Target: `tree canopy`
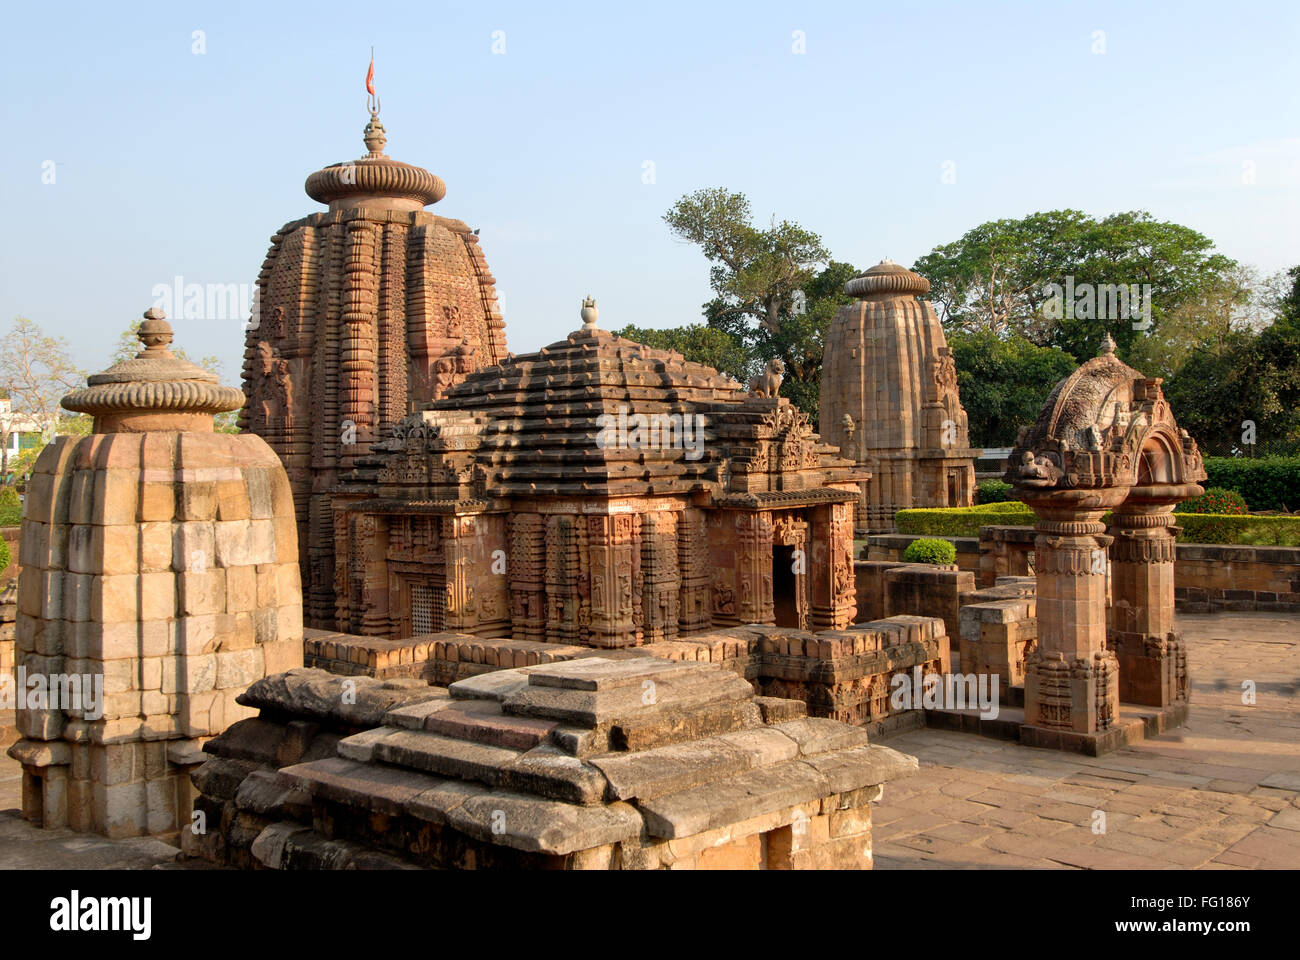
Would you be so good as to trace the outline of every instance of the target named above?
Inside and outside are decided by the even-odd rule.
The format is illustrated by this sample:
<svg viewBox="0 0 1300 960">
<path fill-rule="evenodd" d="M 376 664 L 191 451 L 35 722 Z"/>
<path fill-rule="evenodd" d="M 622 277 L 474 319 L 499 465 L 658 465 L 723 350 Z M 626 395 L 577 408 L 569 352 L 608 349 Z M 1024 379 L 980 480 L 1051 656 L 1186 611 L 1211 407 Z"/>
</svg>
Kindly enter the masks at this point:
<svg viewBox="0 0 1300 960">
<path fill-rule="evenodd" d="M 1036 213 L 1020 219 L 991 221 L 977 226 L 952 243 L 938 246 L 917 261 L 914 268 L 931 282 L 930 297 L 946 329 L 987 330 L 1006 336 L 1020 336 L 1037 345 L 1060 347 L 1081 362 L 1094 355 L 1108 332 L 1114 339 L 1123 358 L 1139 335 L 1157 330 L 1166 317 L 1189 302 L 1205 297 L 1236 263 L 1213 251 L 1213 242 L 1189 227 L 1157 220 L 1145 211 L 1116 213 L 1098 220 L 1074 209 Z M 1106 316 L 1101 301 L 1110 296 L 1112 308 L 1121 289 L 1134 287 L 1149 291 L 1150 318 Z M 1081 292 L 1079 299 L 1061 304 L 1061 291 L 1068 287 Z"/>
</svg>

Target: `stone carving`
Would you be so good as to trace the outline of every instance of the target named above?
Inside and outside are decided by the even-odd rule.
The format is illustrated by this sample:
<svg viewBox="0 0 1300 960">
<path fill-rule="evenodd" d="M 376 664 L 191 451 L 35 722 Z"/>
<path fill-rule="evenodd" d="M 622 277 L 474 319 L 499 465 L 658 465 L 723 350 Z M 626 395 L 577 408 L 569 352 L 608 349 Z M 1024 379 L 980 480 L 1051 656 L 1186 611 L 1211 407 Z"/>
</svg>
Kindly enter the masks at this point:
<svg viewBox="0 0 1300 960">
<path fill-rule="evenodd" d="M 1025 658 L 1025 742 L 1038 742 L 1036 730 L 1068 731 L 1043 740 L 1044 746 L 1069 742 L 1094 752 L 1122 743 L 1120 700 L 1163 708 L 1172 724 L 1179 721 L 1186 704 L 1186 662 L 1180 663 L 1178 635 L 1173 631 L 1174 559 L 1173 505 L 1200 493 L 1205 473 L 1194 441 L 1176 424 L 1160 389 L 1160 383 L 1121 363 L 1108 336 L 1100 352 L 1055 386 L 1034 425 L 1022 431 L 1005 477 L 1038 516 L 1035 552 L 1038 622 L 1037 648 Z M 1107 628 L 1107 583 L 1111 589 L 1111 627 Z M 1109 530 L 1101 518 L 1111 511 Z"/>
<path fill-rule="evenodd" d="M 806 415 L 780 397 L 749 397 L 716 372 L 671 353 L 633 343 L 595 327 L 595 307 L 589 297 L 581 310 L 585 326 L 547 348 L 474 370 L 472 340 L 437 365 L 435 399 L 391 425 L 384 439 L 366 445 L 337 486 L 332 511 L 341 516 L 372 515 L 390 525 L 436 511 L 464 544 L 459 567 L 451 549 L 406 574 L 449 584 L 463 580 L 480 598 L 501 593 L 503 577 L 513 598 L 486 609 L 456 601 L 457 630 L 612 648 L 674 638 L 724 623 L 774 622 L 773 532 L 783 545 L 835 558 L 833 566 L 814 570 L 807 559 L 791 606 L 799 619 L 838 629 L 848 625 L 856 610 L 851 562 L 851 505 L 859 495 L 848 465 L 821 443 Z M 336 627 L 381 621 L 376 611 L 357 607 L 383 604 L 383 591 L 357 592 L 354 580 L 385 582 L 384 564 L 412 562 L 408 553 L 395 554 L 391 535 L 386 549 L 378 539 L 362 565 L 340 567 L 346 580 L 333 588 Z M 629 444 L 637 414 L 655 429 Z M 351 549 L 343 531 L 333 550 Z M 400 615 L 385 615 L 396 631 L 404 621 Z M 636 397 L 632 410 L 610 414 Z"/>
<path fill-rule="evenodd" d="M 748 388 L 749 392 L 752 396 L 765 397 L 776 397 L 783 379 L 784 366 L 782 361 L 777 357 L 769 360 L 763 372 L 755 376 L 750 382 Z"/>
</svg>

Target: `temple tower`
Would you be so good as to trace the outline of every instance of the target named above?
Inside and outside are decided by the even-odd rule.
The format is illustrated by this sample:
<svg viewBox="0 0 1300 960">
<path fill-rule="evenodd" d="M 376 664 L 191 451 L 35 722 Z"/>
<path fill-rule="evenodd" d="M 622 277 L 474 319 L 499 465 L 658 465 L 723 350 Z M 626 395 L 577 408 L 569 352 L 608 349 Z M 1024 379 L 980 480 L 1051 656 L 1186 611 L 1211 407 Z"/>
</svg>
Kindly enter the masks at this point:
<svg viewBox="0 0 1300 960">
<path fill-rule="evenodd" d="M 966 506 L 974 502 L 974 460 L 981 451 L 969 448 L 967 418 L 959 399 L 955 365 L 940 323 L 930 303 L 916 298 L 931 288 L 927 279 L 887 259 L 846 283 L 845 292 L 857 300 L 838 309 L 826 337 L 820 399 L 819 432 L 829 442 L 840 444 L 842 454 L 874 477 L 864 485 L 863 507 L 855 525 L 870 532 L 892 532 L 896 510 L 914 507 Z"/>
<path fill-rule="evenodd" d="M 290 478 L 297 516 L 306 621 L 313 626 L 330 626 L 334 617 L 334 551 L 330 493 L 340 473 L 406 415 L 441 396 L 472 372 L 506 357 L 504 326 L 490 273 L 475 234 L 464 222 L 438 216 L 423 209 L 446 195 L 445 183 L 427 170 L 391 159 L 383 152 L 387 135 L 374 107 L 363 134 L 367 153 L 358 160 L 333 164 L 307 177 L 306 193 L 330 209 L 286 224 L 275 233 L 258 279 L 258 308 L 246 338 L 243 387 L 250 401 L 241 415 L 240 427 L 263 437 L 281 458 Z"/>
</svg>

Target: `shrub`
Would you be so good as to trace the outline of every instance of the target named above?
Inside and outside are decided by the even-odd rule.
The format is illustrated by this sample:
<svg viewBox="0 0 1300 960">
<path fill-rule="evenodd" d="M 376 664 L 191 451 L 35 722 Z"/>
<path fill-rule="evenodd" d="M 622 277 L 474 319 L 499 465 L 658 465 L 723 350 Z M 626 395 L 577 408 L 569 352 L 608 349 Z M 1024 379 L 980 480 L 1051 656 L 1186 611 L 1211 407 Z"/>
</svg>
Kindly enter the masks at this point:
<svg viewBox="0 0 1300 960">
<path fill-rule="evenodd" d="M 1179 513 L 1237 515 L 1248 514 L 1247 503 L 1238 491 L 1217 487 L 1211 487 L 1202 495 L 1181 503 L 1178 508 Z"/>
<path fill-rule="evenodd" d="M 910 543 L 905 550 L 903 560 L 910 563 L 922 563 L 942 565 L 954 564 L 956 560 L 956 549 L 954 544 L 947 540 L 935 538 L 921 538 Z"/>
<path fill-rule="evenodd" d="M 1260 458 L 1206 457 L 1204 463 L 1208 477 L 1206 485 L 1237 491 L 1255 510 L 1300 510 L 1300 457 L 1273 456 Z"/>
<path fill-rule="evenodd" d="M 1004 481 L 993 479 L 987 479 L 979 483 L 977 487 L 976 503 L 982 505 L 1005 502 L 1009 502 L 1012 485 Z"/>
<path fill-rule="evenodd" d="M 21 502 L 16 489 L 11 486 L 0 487 L 0 527 L 18 525 L 21 521 Z"/>
<path fill-rule="evenodd" d="M 978 537 L 980 527 L 990 525 L 1010 525 L 1017 526 L 1034 525 L 1035 518 L 1031 509 L 1016 500 L 999 503 L 967 507 L 899 510 L 895 516 L 895 523 L 899 533 L 949 537 Z"/>
<path fill-rule="evenodd" d="M 1238 544 L 1285 546 L 1300 546 L 1300 517 L 1281 516 L 1234 515 L 1180 512 L 1173 515 L 1180 529 L 1177 538 L 1179 542 L 1188 543 Z"/>
<path fill-rule="evenodd" d="M 1180 528 L 1176 539 L 1184 543 L 1198 543 L 1300 546 L 1300 516 L 1272 516 L 1174 512 L 1174 521 Z M 899 511 L 896 515 L 896 524 L 900 533 L 940 537 L 978 536 L 980 527 L 988 525 L 1032 526 L 1036 521 L 1033 512 L 1021 503 L 1010 502 L 976 507 L 916 509 Z M 1109 524 L 1109 512 L 1101 519 Z"/>
<path fill-rule="evenodd" d="M 0 537 L 0 574 L 2 574 L 8 566 L 11 558 L 10 548 L 7 541 Z"/>
</svg>

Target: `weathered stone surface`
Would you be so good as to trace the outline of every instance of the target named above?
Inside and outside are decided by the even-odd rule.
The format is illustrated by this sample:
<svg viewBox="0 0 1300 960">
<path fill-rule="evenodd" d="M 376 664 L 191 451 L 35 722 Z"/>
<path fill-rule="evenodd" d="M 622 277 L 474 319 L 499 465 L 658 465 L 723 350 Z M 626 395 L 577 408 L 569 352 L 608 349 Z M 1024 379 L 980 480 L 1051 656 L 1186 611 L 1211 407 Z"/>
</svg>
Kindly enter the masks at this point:
<svg viewBox="0 0 1300 960">
<path fill-rule="evenodd" d="M 635 808 L 628 804 L 616 803 L 605 806 L 583 806 L 542 799 L 524 794 L 494 792 L 489 794 L 470 797 L 449 812 L 447 822 L 453 827 L 478 840 L 526 851 L 562 855 L 636 837 L 641 833 L 642 820 Z"/>
<path fill-rule="evenodd" d="M 649 835 L 668 839 L 682 838 L 798 804 L 817 800 L 831 792 L 825 779 L 818 771 L 801 761 L 794 761 L 747 772 L 725 780 L 638 802 Z"/>
<path fill-rule="evenodd" d="M 801 758 L 822 775 L 835 793 L 845 793 L 912 775 L 918 770 L 918 763 L 916 758 L 882 746 L 866 746 Z"/>
<path fill-rule="evenodd" d="M 236 699 L 240 704 L 258 709 L 366 727 L 379 725 L 388 711 L 400 706 L 442 698 L 446 695 L 417 680 L 377 680 L 367 677 L 341 677 L 318 669 L 300 668 L 257 681 Z"/>
<path fill-rule="evenodd" d="M 798 746 L 800 754 L 806 756 L 867 745 L 868 737 L 864 731 L 826 718 L 804 718 L 774 725 L 773 729 L 791 738 Z"/>
</svg>

